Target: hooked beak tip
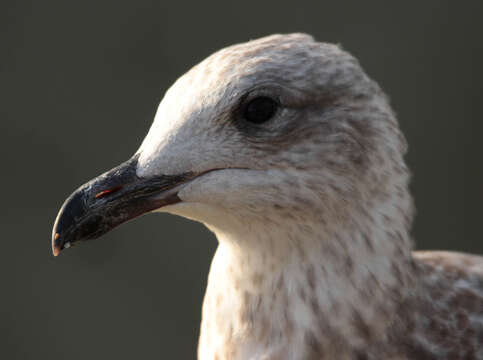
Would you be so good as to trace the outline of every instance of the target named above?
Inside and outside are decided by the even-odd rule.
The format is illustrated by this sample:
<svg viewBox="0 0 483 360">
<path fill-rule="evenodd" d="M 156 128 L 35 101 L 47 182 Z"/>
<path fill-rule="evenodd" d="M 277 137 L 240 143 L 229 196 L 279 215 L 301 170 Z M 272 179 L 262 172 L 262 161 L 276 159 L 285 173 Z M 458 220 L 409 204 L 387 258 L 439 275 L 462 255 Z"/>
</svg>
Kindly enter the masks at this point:
<svg viewBox="0 0 483 360">
<path fill-rule="evenodd" d="M 61 249 L 58 247 L 54 245 L 52 249 L 54 257 L 57 257 L 60 253 Z"/>
<path fill-rule="evenodd" d="M 52 251 L 54 256 L 56 257 L 60 254 L 61 250 L 61 248 L 57 242 L 60 236 L 60 234 L 56 232 L 53 238 L 52 245 Z"/>
</svg>

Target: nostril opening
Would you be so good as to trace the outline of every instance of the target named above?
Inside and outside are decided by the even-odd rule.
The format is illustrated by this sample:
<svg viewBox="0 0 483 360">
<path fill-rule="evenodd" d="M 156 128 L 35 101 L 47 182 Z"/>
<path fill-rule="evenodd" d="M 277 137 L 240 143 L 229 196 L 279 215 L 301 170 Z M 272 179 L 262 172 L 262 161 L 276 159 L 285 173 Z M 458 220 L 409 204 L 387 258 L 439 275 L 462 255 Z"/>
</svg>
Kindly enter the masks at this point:
<svg viewBox="0 0 483 360">
<path fill-rule="evenodd" d="M 116 186 L 116 187 L 102 191 L 96 194 L 95 197 L 97 199 L 99 199 L 105 197 L 114 193 L 118 191 L 123 187 L 121 186 Z"/>
</svg>

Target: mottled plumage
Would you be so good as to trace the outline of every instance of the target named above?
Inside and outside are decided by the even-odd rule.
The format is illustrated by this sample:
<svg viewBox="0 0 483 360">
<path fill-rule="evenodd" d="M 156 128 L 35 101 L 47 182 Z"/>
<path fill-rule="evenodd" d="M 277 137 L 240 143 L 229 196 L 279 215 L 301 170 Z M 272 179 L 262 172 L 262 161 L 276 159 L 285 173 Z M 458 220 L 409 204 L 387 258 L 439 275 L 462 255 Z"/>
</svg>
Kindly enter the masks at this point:
<svg viewBox="0 0 483 360">
<path fill-rule="evenodd" d="M 171 197 L 159 210 L 181 215 L 202 222 L 216 234 L 219 244 L 212 263 L 204 302 L 198 355 L 200 359 L 255 359 L 260 360 L 319 359 L 483 359 L 483 258 L 455 253 L 429 252 L 412 253 L 411 229 L 414 206 L 408 190 L 409 173 L 403 158 L 406 151 L 406 143 L 386 97 L 378 85 L 363 72 L 357 60 L 338 46 L 316 42 L 307 34 L 271 36 L 226 48 L 214 54 L 186 73 L 169 89 L 160 105 L 153 125 L 135 157 L 136 177 L 143 180 L 183 174 L 182 184 L 170 190 Z M 243 110 L 248 101 L 261 96 L 273 98 L 280 106 L 271 120 L 261 124 L 251 124 L 244 119 Z M 64 245 L 63 234 L 55 235 L 54 250 L 58 252 Z M 89 184 L 83 194 L 95 185 Z"/>
</svg>

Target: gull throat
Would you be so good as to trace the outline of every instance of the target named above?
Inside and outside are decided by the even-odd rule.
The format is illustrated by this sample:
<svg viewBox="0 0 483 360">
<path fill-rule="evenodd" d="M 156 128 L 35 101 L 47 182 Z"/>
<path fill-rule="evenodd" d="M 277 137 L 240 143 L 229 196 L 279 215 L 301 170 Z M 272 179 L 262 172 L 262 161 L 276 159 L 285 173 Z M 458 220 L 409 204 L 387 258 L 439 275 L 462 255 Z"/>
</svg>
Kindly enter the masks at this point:
<svg viewBox="0 0 483 360">
<path fill-rule="evenodd" d="M 274 357 L 285 355 L 291 359 L 310 358 L 307 348 L 299 344 L 310 344 L 331 353 L 337 353 L 341 356 L 348 349 L 368 347 L 370 341 L 366 332 L 371 327 L 371 337 L 385 337 L 394 321 L 401 321 L 396 315 L 396 309 L 409 300 L 405 292 L 414 286 L 414 272 L 411 261 L 411 243 L 407 231 L 394 232 L 390 227 L 369 236 L 354 220 L 352 226 L 328 225 L 326 221 L 293 222 L 274 219 L 270 222 L 256 222 L 247 223 L 244 230 L 227 232 L 211 227 L 220 243 L 212 263 L 203 308 L 203 316 L 199 352 L 200 359 L 211 359 L 218 353 L 230 359 L 230 352 L 236 347 L 238 358 L 243 359 L 257 353 L 257 347 Z M 394 242 L 391 236 L 406 237 L 401 247 L 386 245 Z M 293 334 L 287 342 L 286 330 Z"/>
</svg>

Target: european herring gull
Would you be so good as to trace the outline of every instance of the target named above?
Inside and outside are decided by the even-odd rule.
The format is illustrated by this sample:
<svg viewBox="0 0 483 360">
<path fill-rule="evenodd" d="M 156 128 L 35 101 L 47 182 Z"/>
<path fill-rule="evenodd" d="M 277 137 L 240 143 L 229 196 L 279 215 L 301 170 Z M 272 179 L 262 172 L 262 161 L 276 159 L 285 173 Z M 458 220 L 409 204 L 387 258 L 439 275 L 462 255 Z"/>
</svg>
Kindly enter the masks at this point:
<svg viewBox="0 0 483 360">
<path fill-rule="evenodd" d="M 162 99 L 152 126 L 140 148 L 130 160 L 80 187 L 65 201 L 53 228 L 53 255 L 82 240 L 97 238 L 123 222 L 152 211 L 169 212 L 202 222 L 216 234 L 219 244 L 211 266 L 203 308 L 198 355 L 202 359 L 483 359 L 483 257 L 447 252 L 413 252 L 410 232 L 413 216 L 413 203 L 408 190 L 409 173 L 403 158 L 407 145 L 386 97 L 378 85 L 366 75 L 355 58 L 338 46 L 319 42 L 304 34 L 270 36 L 220 50 L 179 78 Z"/>
</svg>

